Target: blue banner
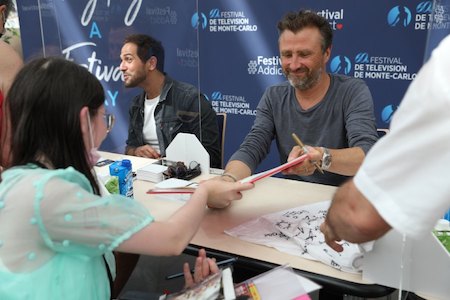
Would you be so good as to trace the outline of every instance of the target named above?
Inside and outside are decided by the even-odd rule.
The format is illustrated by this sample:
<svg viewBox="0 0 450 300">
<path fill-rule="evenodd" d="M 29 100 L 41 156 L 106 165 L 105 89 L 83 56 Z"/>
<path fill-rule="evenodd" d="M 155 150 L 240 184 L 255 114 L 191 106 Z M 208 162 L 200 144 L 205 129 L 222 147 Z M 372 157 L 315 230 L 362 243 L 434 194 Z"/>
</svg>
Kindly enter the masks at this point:
<svg viewBox="0 0 450 300">
<path fill-rule="evenodd" d="M 119 55 L 124 37 L 131 33 L 145 33 L 161 40 L 166 50 L 165 70 L 172 77 L 198 86 L 211 102 L 216 111 L 227 113 L 227 126 L 224 158 L 226 162 L 243 140 L 254 120 L 256 106 L 265 89 L 272 84 L 284 81 L 279 60 L 276 23 L 287 11 L 297 11 L 303 8 L 313 9 L 328 20 L 334 31 L 334 41 L 328 71 L 361 78 L 368 84 L 373 96 L 378 127 L 388 129 L 391 118 L 411 81 L 423 63 L 426 51 L 427 34 L 433 11 L 433 1 L 402 0 L 354 1 L 305 0 L 301 2 L 273 0 L 211 0 L 207 1 L 165 0 L 101 0 L 83 0 L 75 1 L 53 0 L 21 0 L 18 6 L 25 59 L 38 55 L 62 55 L 85 66 L 101 80 L 106 92 L 105 104 L 108 110 L 117 116 L 117 124 L 103 145 L 102 150 L 123 152 L 128 129 L 128 107 L 132 98 L 140 90 L 124 88 L 119 67 Z M 259 169 L 266 169 L 280 163 L 275 148 Z M 447 4 L 440 20 L 448 20 L 448 8 Z M 428 44 L 435 43 L 433 38 Z"/>
</svg>

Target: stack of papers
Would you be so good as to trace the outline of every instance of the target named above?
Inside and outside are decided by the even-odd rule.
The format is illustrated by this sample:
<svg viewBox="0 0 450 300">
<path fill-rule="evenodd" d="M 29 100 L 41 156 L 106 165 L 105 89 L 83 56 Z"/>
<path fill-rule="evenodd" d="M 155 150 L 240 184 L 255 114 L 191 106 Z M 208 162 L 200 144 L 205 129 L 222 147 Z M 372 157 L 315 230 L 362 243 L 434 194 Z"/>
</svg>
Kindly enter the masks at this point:
<svg viewBox="0 0 450 300">
<path fill-rule="evenodd" d="M 157 164 L 152 163 L 140 168 L 136 170 L 136 177 L 138 180 L 142 180 L 149 181 L 157 183 L 163 181 L 164 179 L 163 172 L 167 170 L 167 166 L 165 166 Z"/>
<path fill-rule="evenodd" d="M 170 178 L 155 185 L 154 188 L 147 191 L 147 194 L 190 194 L 194 193 L 196 188 L 198 187 L 198 183 L 193 182 L 185 180 L 174 178 Z"/>
</svg>

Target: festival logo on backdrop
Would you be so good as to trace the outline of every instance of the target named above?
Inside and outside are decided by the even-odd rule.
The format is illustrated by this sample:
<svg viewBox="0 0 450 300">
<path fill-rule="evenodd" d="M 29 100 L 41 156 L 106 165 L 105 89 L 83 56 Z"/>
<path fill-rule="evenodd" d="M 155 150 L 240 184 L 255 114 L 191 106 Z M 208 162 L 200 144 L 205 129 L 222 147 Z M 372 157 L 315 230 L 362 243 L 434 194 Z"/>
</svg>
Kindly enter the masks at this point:
<svg viewBox="0 0 450 300">
<path fill-rule="evenodd" d="M 321 11 L 317 11 L 317 14 L 327 19 L 328 20 L 330 25 L 333 30 L 342 30 L 344 27 L 344 22 L 343 24 L 344 16 L 344 9 L 336 10 L 337 11 L 332 11 L 328 9 L 322 9 Z"/>
<path fill-rule="evenodd" d="M 338 73 L 352 76 L 356 78 L 367 79 L 399 80 L 407 80 L 412 81 L 417 74 L 408 72 L 408 66 L 403 63 L 400 57 L 371 56 L 366 52 L 360 52 L 355 56 L 354 63 L 354 71 L 352 74 L 352 64 L 348 56 L 342 55 L 338 55 L 333 58 L 330 63 L 330 72 L 335 74 Z"/>
<path fill-rule="evenodd" d="M 205 14 L 203 13 L 195 12 L 191 18 L 191 26 L 195 29 L 200 29 L 198 28 L 204 29 L 208 26 L 207 25 L 208 22 Z"/>
<path fill-rule="evenodd" d="M 180 66 L 192 68 L 198 69 L 198 63 L 199 53 L 197 49 L 183 48 L 185 49 L 176 48 L 176 52 L 177 64 Z"/>
<path fill-rule="evenodd" d="M 338 73 L 346 75 L 350 75 L 351 69 L 352 69 L 352 65 L 350 60 L 347 56 L 339 55 L 333 58 L 330 63 L 330 71 L 335 74 Z"/>
<path fill-rule="evenodd" d="M 381 118 L 384 123 L 390 123 L 394 114 L 398 107 L 397 105 L 397 107 L 391 104 L 392 105 L 388 105 L 383 108 L 381 114 Z"/>
<path fill-rule="evenodd" d="M 409 27 L 413 25 L 415 30 L 428 30 L 430 26 L 430 22 L 432 14 L 432 10 L 433 6 L 432 1 L 423 1 L 418 4 L 415 9 L 415 15 L 413 15 L 412 10 L 407 6 L 403 5 L 399 5 L 395 6 L 389 10 L 387 17 L 387 22 L 389 26 L 394 27 L 399 27 L 404 28 Z"/>
<path fill-rule="evenodd" d="M 213 108 L 217 113 L 224 113 L 238 115 L 252 115 L 252 116 L 256 115 L 256 110 L 251 108 L 250 102 L 246 101 L 245 96 L 237 95 L 224 94 L 220 91 L 214 91 L 209 98 L 207 97 L 210 101 Z"/>
<path fill-rule="evenodd" d="M 166 7 L 146 7 L 144 11 L 144 13 L 146 16 L 146 21 L 148 24 L 167 25 L 176 25 L 178 22 L 177 11 L 173 9 L 169 6 L 164 6 Z"/>
<path fill-rule="evenodd" d="M 395 27 L 399 26 L 406 27 L 410 24 L 412 19 L 412 15 L 410 10 L 408 7 L 404 6 L 394 6 L 389 12 L 387 17 L 387 21 L 390 27 Z"/>
<path fill-rule="evenodd" d="M 254 32 L 258 29 L 257 25 L 253 24 L 250 19 L 246 17 L 244 11 L 222 11 L 216 8 L 209 11 L 209 21 L 204 12 L 195 12 L 191 19 L 191 24 L 193 28 L 197 28 L 206 29 L 212 32 Z"/>
<path fill-rule="evenodd" d="M 416 7 L 415 23 L 414 26 L 415 30 L 426 30 L 430 29 L 432 13 L 433 9 L 433 5 L 432 1 L 426 1 L 419 3 Z"/>
<path fill-rule="evenodd" d="M 280 57 L 277 55 L 271 56 L 273 57 L 258 56 L 254 59 L 250 60 L 248 64 L 248 74 L 251 75 L 284 75 L 281 66 Z"/>
</svg>

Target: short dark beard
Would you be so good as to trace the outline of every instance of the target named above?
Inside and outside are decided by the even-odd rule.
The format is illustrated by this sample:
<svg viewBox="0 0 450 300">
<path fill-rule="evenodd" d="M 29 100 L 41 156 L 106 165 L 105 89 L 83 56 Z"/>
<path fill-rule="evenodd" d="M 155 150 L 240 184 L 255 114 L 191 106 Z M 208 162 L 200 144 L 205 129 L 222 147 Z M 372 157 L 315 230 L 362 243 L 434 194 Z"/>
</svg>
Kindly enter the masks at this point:
<svg viewBox="0 0 450 300">
<path fill-rule="evenodd" d="M 125 81 L 124 84 L 126 88 L 131 88 L 138 87 L 145 79 L 145 77 L 141 77 L 137 79 L 141 79 L 140 80 L 136 80 L 129 82 L 129 83 L 128 85 Z"/>
<path fill-rule="evenodd" d="M 322 73 L 322 68 L 320 68 L 315 75 L 317 76 L 306 77 L 304 80 L 296 80 L 296 82 L 294 82 L 294 80 L 290 78 L 288 74 L 285 74 L 290 84 L 295 88 L 303 91 L 309 89 L 315 85 L 316 85 L 320 78 Z"/>
</svg>

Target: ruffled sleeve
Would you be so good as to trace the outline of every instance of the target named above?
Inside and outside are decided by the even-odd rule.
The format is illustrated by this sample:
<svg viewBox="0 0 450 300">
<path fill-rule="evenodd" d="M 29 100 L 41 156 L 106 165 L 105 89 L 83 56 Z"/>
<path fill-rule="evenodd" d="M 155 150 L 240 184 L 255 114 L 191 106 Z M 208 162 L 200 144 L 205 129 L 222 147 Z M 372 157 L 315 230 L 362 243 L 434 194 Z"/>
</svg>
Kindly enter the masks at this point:
<svg viewBox="0 0 450 300">
<path fill-rule="evenodd" d="M 47 246 L 56 252 L 77 253 L 92 256 L 101 254 L 114 249 L 121 243 L 146 226 L 154 220 L 146 208 L 134 199 L 118 195 L 112 195 L 101 197 L 93 194 L 88 181 L 85 176 L 71 168 L 53 171 L 34 183 L 37 192 L 34 203 L 34 208 L 38 221 L 39 230 Z"/>
</svg>

